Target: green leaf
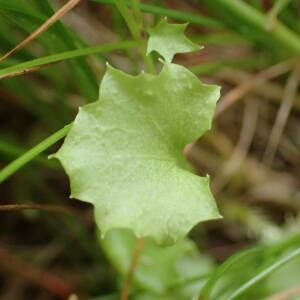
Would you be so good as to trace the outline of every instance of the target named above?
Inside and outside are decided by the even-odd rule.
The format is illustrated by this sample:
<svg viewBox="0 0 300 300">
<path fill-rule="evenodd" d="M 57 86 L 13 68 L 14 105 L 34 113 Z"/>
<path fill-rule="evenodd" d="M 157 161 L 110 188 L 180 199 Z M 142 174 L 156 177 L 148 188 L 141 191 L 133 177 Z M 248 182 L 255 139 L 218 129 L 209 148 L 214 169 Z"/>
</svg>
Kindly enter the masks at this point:
<svg viewBox="0 0 300 300">
<path fill-rule="evenodd" d="M 150 37 L 148 41 L 147 54 L 152 53 L 150 52 L 155 51 L 162 55 L 167 62 L 171 62 L 173 58 L 176 53 L 183 53 L 195 51 L 201 49 L 202 47 L 196 44 L 191 41 L 185 36 L 184 32 L 188 24 L 171 24 L 167 23 L 167 18 L 163 18 L 154 28 L 149 29 Z"/>
<path fill-rule="evenodd" d="M 162 248 L 155 244 L 153 240 L 149 238 L 145 242 L 142 253 L 134 273 L 134 285 L 143 291 L 157 296 L 160 295 L 166 296 L 174 286 L 181 287 L 192 278 L 212 271 L 213 265 L 212 261 L 207 257 L 200 255 L 194 243 L 186 238 L 181 240 L 173 246 Z M 99 240 L 107 256 L 121 275 L 126 276 L 132 259 L 137 240 L 130 230 L 111 230 L 104 239 Z M 176 299 L 187 299 L 193 295 L 198 294 L 200 289 L 199 282 L 195 285 L 190 285 L 190 289 L 183 291 L 177 291 L 177 295 Z M 184 296 L 179 294 L 185 292 Z"/>
<path fill-rule="evenodd" d="M 131 228 L 137 237 L 152 236 L 159 244 L 172 244 L 187 234 L 196 223 L 220 217 L 209 187 L 209 178 L 197 176 L 188 171 L 188 165 L 183 156 L 184 145 L 195 140 L 210 128 L 216 102 L 219 97 L 219 87 L 203 84 L 188 70 L 178 65 L 166 63 L 160 75 L 143 74 L 131 76 L 109 67 L 102 81 L 99 100 L 92 104 L 82 107 L 62 147 L 55 156 L 61 161 L 70 178 L 72 197 L 94 204 L 96 221 L 103 235 L 113 228 Z"/>
</svg>

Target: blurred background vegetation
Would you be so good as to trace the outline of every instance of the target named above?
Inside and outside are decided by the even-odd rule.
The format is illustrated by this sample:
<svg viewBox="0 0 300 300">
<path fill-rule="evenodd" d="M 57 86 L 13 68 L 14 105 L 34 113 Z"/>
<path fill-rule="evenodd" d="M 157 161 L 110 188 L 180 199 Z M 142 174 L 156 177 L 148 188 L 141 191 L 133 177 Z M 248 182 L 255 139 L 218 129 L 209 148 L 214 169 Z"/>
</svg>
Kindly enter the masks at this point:
<svg viewBox="0 0 300 300">
<path fill-rule="evenodd" d="M 192 40 L 204 46 L 203 50 L 194 53 L 176 55 L 175 62 L 189 68 L 204 82 L 222 85 L 222 97 L 218 106 L 213 129 L 202 138 L 186 149 L 186 157 L 194 166 L 199 175 L 211 175 L 211 186 L 224 219 L 199 225 L 190 233 L 192 254 L 197 256 L 197 262 L 190 259 L 181 260 L 179 269 L 177 257 L 183 250 L 155 252 L 149 244 L 150 252 L 156 257 L 172 257 L 169 263 L 156 261 L 155 272 L 141 271 L 134 290 L 135 299 L 189 299 L 197 293 L 174 292 L 151 288 L 152 277 L 159 277 L 159 284 L 174 272 L 192 273 L 194 277 L 189 279 L 198 293 L 209 277 L 215 291 L 208 299 L 266 299 L 300 299 L 300 260 L 296 258 L 300 245 L 299 225 L 300 189 L 300 96 L 299 92 L 300 68 L 300 0 L 144 0 L 141 5 L 145 28 L 153 25 L 165 15 L 172 22 L 190 22 L 187 33 Z M 130 259 L 130 255 L 124 252 L 133 242 L 129 233 L 124 233 L 117 245 L 112 240 L 99 243 L 93 219 L 93 210 L 91 206 L 69 198 L 69 186 L 67 177 L 58 163 L 46 158 L 59 147 L 60 141 L 0 185 L 1 205 L 16 204 L 28 205 L 47 204 L 51 208 L 25 210 L 21 207 L 0 211 L 0 296 L 1 300 L 26 299 L 67 299 L 70 293 L 77 294 L 80 300 L 112 294 L 119 290 L 126 270 L 123 259 Z M 135 75 L 144 67 L 133 45 L 121 42 L 133 39 L 112 0 L 94 0 L 82 2 L 32 42 L 0 64 L 0 167 L 2 168 L 41 141 L 73 120 L 79 106 L 97 99 L 99 83 L 105 71 L 106 62 Z M 4 55 L 36 29 L 67 1 L 53 0 L 0 0 L 0 53 Z M 228 263 L 226 272 L 212 273 L 224 260 Z M 246 291 L 230 298 L 229 294 L 237 291 L 249 282 Z M 114 42 L 112 48 L 89 48 Z M 235 264 L 225 259 L 236 253 L 242 257 L 234 256 Z M 271 273 L 274 263 L 283 267 Z M 61 57 L 46 59 L 51 55 L 63 53 Z M 219 278 L 217 287 L 210 274 Z M 169 268 L 173 271 L 162 273 L 160 269 Z M 206 296 L 210 287 L 206 284 Z M 36 63 L 35 58 L 44 58 Z M 250 252 L 239 252 L 249 248 Z"/>
</svg>

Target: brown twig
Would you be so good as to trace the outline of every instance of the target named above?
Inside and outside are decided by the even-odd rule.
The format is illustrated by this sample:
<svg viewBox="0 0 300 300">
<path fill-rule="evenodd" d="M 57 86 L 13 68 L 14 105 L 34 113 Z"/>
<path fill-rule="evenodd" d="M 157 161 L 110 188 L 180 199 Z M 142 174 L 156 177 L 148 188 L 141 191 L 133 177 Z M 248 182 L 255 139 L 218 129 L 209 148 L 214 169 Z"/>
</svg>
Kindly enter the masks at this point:
<svg viewBox="0 0 300 300">
<path fill-rule="evenodd" d="M 42 210 L 50 212 L 69 213 L 73 213 L 73 211 L 65 207 L 60 206 L 56 206 L 43 204 L 13 204 L 9 205 L 0 205 L 0 211 L 12 211 L 27 210 L 31 209 L 38 210 Z"/>
<path fill-rule="evenodd" d="M 251 94 L 255 94 L 257 96 L 261 98 L 261 100 L 266 99 L 276 104 L 281 104 L 284 93 L 284 88 L 280 82 L 271 81 L 267 81 L 262 84 L 258 86 L 256 86 L 254 90 L 251 90 Z M 215 76 L 223 82 L 227 82 L 231 84 L 238 85 L 251 79 L 254 76 L 250 73 L 242 70 L 234 69 L 229 69 L 227 70 L 223 70 L 216 74 Z M 294 103 L 293 108 L 300 112 L 300 94 L 297 94 Z"/>
<path fill-rule="evenodd" d="M 0 80 L 3 79 L 12 77 L 22 75 L 36 71 L 41 69 L 52 65 L 56 63 L 47 63 L 49 64 L 45 64 L 38 66 L 21 70 L 13 72 L 0 76 Z"/>
<path fill-rule="evenodd" d="M 255 75 L 250 79 L 247 80 L 231 90 L 227 94 L 223 96 L 221 100 L 218 104 L 216 109 L 215 116 L 216 117 L 224 111 L 238 100 L 247 94 L 252 89 L 275 77 L 276 77 L 290 70 L 291 67 L 294 60 L 288 60 L 272 66 L 265 70 Z"/>
<path fill-rule="evenodd" d="M 133 255 L 132 259 L 127 275 L 125 282 L 123 286 L 121 295 L 120 300 L 128 300 L 129 294 L 131 288 L 134 272 L 134 271 L 136 267 L 143 248 L 145 239 L 146 238 L 142 237 L 137 240 Z"/>
<path fill-rule="evenodd" d="M 282 135 L 289 115 L 293 105 L 297 91 L 299 83 L 300 75 L 300 69 L 296 68 L 292 73 L 289 78 L 287 82 L 284 94 L 281 105 L 277 114 L 275 122 L 273 127 L 271 133 L 264 155 L 264 160 L 269 166 L 271 165 L 279 144 Z"/>
<path fill-rule="evenodd" d="M 29 43 L 33 40 L 39 35 L 46 30 L 54 23 L 73 8 L 82 0 L 69 0 L 68 2 L 55 13 L 44 23 L 36 30 L 24 40 L 14 48 L 8 52 L 3 56 L 0 58 L 0 62 L 4 61 L 6 59 L 12 55 L 19 50 L 23 48 Z"/>
<path fill-rule="evenodd" d="M 297 286 L 285 291 L 284 291 L 272 296 L 265 299 L 266 300 L 285 300 L 290 299 L 290 298 L 295 296 L 300 295 L 300 287 L 298 286 Z"/>
<path fill-rule="evenodd" d="M 245 107 L 243 121 L 241 130 L 239 140 L 231 156 L 222 166 L 218 176 L 216 176 L 212 182 L 212 187 L 215 193 L 219 192 L 229 180 L 232 174 L 234 174 L 240 167 L 244 161 L 246 157 L 254 137 L 255 132 L 257 123 L 258 113 L 258 103 L 257 99 L 253 98 L 249 98 L 247 102 Z"/>
</svg>

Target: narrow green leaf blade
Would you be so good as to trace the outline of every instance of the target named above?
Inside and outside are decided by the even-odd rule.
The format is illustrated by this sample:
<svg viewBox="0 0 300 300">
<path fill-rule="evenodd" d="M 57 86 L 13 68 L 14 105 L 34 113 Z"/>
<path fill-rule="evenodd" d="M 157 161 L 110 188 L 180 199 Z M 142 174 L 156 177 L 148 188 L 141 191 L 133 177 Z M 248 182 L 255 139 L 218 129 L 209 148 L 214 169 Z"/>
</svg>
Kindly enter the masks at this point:
<svg viewBox="0 0 300 300">
<path fill-rule="evenodd" d="M 269 265 L 269 266 L 262 270 L 261 270 L 250 279 L 237 289 L 228 299 L 228 300 L 239 299 L 242 294 L 247 290 L 273 272 L 288 262 L 300 255 L 300 248 L 297 248 L 286 255 L 280 258 L 273 263 Z"/>
</svg>

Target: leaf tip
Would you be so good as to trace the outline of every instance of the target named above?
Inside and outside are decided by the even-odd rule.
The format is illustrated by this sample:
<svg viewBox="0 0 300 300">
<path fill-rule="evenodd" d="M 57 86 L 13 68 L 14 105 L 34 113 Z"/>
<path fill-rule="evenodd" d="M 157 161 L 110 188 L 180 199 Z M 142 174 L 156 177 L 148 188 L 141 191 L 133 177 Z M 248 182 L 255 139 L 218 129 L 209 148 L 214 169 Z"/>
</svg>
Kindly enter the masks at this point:
<svg viewBox="0 0 300 300">
<path fill-rule="evenodd" d="M 48 154 L 47 159 L 52 159 L 56 158 L 57 160 L 58 156 L 57 158 L 57 153 L 54 153 L 49 155 Z"/>
</svg>

